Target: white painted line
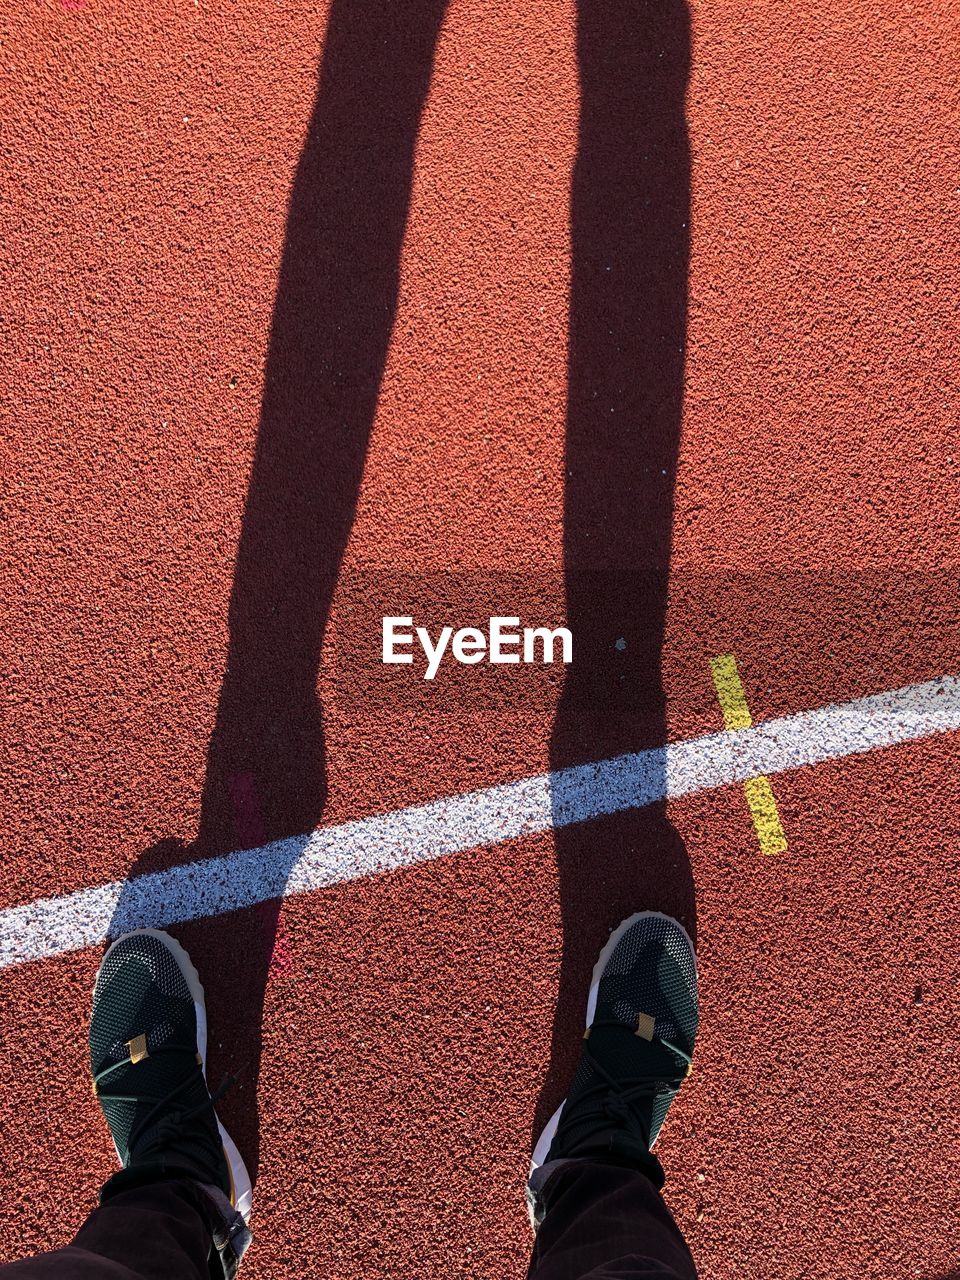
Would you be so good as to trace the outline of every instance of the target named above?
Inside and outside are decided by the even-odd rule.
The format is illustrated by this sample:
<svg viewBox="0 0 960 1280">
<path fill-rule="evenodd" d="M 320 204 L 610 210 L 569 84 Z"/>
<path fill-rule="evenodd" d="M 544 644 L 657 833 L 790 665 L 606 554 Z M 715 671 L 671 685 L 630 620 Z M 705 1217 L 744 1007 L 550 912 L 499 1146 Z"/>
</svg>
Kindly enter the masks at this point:
<svg viewBox="0 0 960 1280">
<path fill-rule="evenodd" d="M 684 795 L 960 729 L 960 676 L 946 677 L 767 722 L 734 732 L 726 731 L 521 780 L 339 825 L 215 858 L 0 911 L 0 968 L 100 944 L 108 936 L 136 927 L 158 927 L 217 914 L 278 897 L 304 893 L 373 874 Z"/>
</svg>

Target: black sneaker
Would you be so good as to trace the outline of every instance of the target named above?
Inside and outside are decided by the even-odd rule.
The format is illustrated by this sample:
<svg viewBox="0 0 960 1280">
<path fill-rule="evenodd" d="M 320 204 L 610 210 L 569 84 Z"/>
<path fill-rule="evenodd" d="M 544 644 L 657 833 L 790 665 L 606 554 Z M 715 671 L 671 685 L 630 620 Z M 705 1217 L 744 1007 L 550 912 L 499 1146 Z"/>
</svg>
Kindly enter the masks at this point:
<svg viewBox="0 0 960 1280">
<path fill-rule="evenodd" d="M 249 1219 L 253 1195 L 249 1175 L 235 1146 L 219 1122 L 205 1078 L 206 1022 L 203 988 L 186 951 L 167 933 L 145 928 L 121 936 L 105 953 L 96 978 L 89 1035 L 94 1094 L 100 1102 L 123 1170 L 161 1170 L 221 1189 L 245 1220 Z"/>
<path fill-rule="evenodd" d="M 658 1161 L 650 1154 L 670 1105 L 690 1069 L 698 1020 L 696 957 L 689 935 L 676 920 L 657 912 L 643 912 L 628 918 L 611 934 L 596 964 L 588 997 L 584 1048 L 570 1091 L 541 1134 L 532 1157 L 527 1197 L 532 1220 L 536 1226 L 537 1170 L 549 1162 L 572 1158 L 605 1158 L 640 1167 L 660 1187 L 664 1178 Z"/>
</svg>

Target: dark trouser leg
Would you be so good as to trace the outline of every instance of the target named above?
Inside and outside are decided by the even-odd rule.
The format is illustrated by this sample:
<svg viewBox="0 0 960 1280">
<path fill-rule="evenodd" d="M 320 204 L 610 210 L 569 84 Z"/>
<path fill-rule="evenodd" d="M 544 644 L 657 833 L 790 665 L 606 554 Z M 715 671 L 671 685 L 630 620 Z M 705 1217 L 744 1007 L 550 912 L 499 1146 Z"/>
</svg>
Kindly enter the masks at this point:
<svg viewBox="0 0 960 1280">
<path fill-rule="evenodd" d="M 545 1211 L 535 1243 L 527 1280 L 696 1280 L 696 1269 L 689 1250 L 664 1201 L 647 1176 L 637 1169 L 582 1159 L 559 1163 L 540 1191 L 540 1207 Z"/>
<path fill-rule="evenodd" d="M 208 1280 L 212 1276 L 232 1275 L 241 1249 L 233 1250 L 225 1239 L 232 1227 L 236 1236 L 244 1230 L 221 1193 L 183 1178 L 166 1178 L 112 1193 L 89 1217 L 69 1247 L 0 1267 L 1 1280 Z M 214 1232 L 228 1256 L 224 1263 L 214 1244 Z"/>
</svg>

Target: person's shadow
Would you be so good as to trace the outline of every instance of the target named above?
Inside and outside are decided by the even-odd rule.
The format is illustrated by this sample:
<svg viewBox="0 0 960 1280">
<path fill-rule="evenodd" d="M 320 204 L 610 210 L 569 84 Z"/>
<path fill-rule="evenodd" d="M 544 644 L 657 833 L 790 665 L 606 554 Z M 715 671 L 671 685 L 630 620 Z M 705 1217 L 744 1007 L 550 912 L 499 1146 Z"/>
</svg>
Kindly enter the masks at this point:
<svg viewBox="0 0 960 1280">
<path fill-rule="evenodd" d="M 684 0 L 582 0 L 578 7 L 577 48 L 581 96 L 579 133 L 571 200 L 572 261 L 563 539 L 567 621 L 575 644 L 550 743 L 553 770 L 666 744 L 667 730 L 661 663 L 666 616 L 674 489 L 682 412 L 689 256 L 690 164 L 685 105 L 690 56 L 689 14 Z M 535 1137 L 564 1096 L 582 1046 L 586 1000 L 593 966 L 610 930 L 637 910 L 660 910 L 677 917 L 695 939 L 695 893 L 689 859 L 663 803 L 563 827 L 563 788 L 554 807 L 563 947 L 550 1065 L 534 1118 Z M 655 754 L 650 789 L 666 793 L 665 754 Z"/>
<path fill-rule="evenodd" d="M 230 603 L 227 662 L 208 756 L 197 839 L 190 846 L 167 840 L 144 852 L 130 872 L 109 932 L 150 925 L 156 897 L 137 884 L 148 873 L 309 832 L 322 821 L 326 790 L 323 720 L 315 689 L 331 602 L 352 522 L 396 309 L 400 253 L 408 211 L 416 141 L 446 0 L 407 0 L 401 5 L 333 0 L 324 45 L 317 97 L 294 183 L 271 331 L 261 414 Z M 682 383 L 688 231 L 689 169 L 683 107 L 689 53 L 685 4 L 581 0 L 578 43 L 583 105 L 572 208 L 573 262 L 564 548 L 567 612 L 576 647 L 551 743 L 555 768 L 664 742 L 665 730 L 659 671 Z M 581 1033 L 570 1029 L 585 1000 L 584 966 L 621 915 L 652 905 L 693 921 L 693 895 L 686 858 L 661 809 L 566 829 L 557 838 L 565 946 L 552 1063 L 537 1116 L 551 1110 Z M 211 1028 L 210 1081 L 241 1071 L 218 1107 L 255 1179 L 258 1161 L 257 1091 L 263 1006 L 285 880 L 304 840 L 274 850 L 267 880 L 276 896 L 262 905 L 171 927 L 193 956 L 205 985 Z"/>
</svg>

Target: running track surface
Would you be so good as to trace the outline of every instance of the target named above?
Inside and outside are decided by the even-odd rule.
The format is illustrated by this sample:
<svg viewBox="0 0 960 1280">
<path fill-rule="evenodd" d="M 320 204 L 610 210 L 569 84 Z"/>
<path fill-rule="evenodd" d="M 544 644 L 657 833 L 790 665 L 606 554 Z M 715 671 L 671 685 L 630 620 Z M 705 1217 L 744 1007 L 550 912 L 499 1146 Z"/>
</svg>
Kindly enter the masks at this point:
<svg viewBox="0 0 960 1280">
<path fill-rule="evenodd" d="M 417 0 L 386 17 L 371 5 L 245 7 L 194 0 L 142 9 L 104 0 L 4 6 L 4 382 L 9 391 L 3 536 L 4 830 L 0 910 L 616 754 L 722 730 L 709 658 L 733 652 L 757 723 L 958 673 L 958 166 L 960 22 L 954 5 L 839 4 L 584 5 L 536 2 L 500 7 Z M 208 986 L 213 1077 L 242 1066 L 223 1113 L 259 1171 L 249 1276 L 521 1276 L 529 1243 L 520 1194 L 534 1126 L 563 1094 L 588 963 L 619 916 L 644 906 L 678 913 L 698 935 L 702 1010 L 696 1067 L 660 1138 L 669 1201 L 706 1277 L 944 1278 L 960 1270 L 957 893 L 960 812 L 955 731 L 771 775 L 788 852 L 762 856 L 740 785 L 693 793 L 649 809 L 493 844 L 177 928 Z M 61 1244 L 81 1221 L 113 1159 L 84 1068 L 85 1019 L 99 951 L 92 947 L 0 969 L 1 1256 Z M 433 684 L 377 662 L 379 616 L 411 611 L 435 629 L 506 613 L 555 624 L 572 615 L 586 664 L 564 684 L 555 669 L 443 668 Z"/>
</svg>

